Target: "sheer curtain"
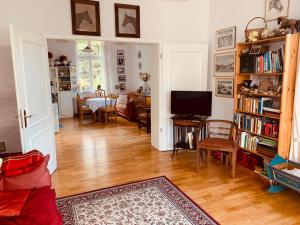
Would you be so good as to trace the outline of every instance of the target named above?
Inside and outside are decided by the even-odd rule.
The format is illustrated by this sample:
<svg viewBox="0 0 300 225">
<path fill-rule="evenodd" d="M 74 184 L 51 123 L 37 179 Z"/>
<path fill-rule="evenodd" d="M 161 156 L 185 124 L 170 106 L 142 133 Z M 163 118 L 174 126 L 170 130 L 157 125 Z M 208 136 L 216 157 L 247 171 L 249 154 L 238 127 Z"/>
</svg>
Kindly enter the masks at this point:
<svg viewBox="0 0 300 225">
<path fill-rule="evenodd" d="M 290 154 L 289 159 L 295 162 L 296 162 L 300 163 L 300 114 L 299 116 L 300 110 L 300 54 L 298 54 L 298 65 L 296 83 L 295 95 L 294 104 L 293 125 L 293 130 L 291 144 Z M 300 52 L 300 48 L 299 46 L 299 50 Z"/>
</svg>

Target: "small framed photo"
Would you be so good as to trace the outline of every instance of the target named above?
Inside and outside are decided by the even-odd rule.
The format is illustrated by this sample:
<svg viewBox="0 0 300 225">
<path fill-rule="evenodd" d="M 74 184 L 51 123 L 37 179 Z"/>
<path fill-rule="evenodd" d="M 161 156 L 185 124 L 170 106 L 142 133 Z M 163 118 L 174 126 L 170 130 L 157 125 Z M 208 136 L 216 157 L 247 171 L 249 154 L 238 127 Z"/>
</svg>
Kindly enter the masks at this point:
<svg viewBox="0 0 300 225">
<path fill-rule="evenodd" d="M 216 41 L 215 45 L 216 51 L 222 50 L 233 49 L 235 48 L 236 42 L 236 27 L 234 26 L 232 27 L 231 27 L 217 31 L 216 32 Z"/>
<path fill-rule="evenodd" d="M 214 76 L 220 76 L 224 77 L 233 76 L 235 75 L 235 52 L 227 52 L 223 53 L 215 54 L 214 61 Z"/>
<path fill-rule="evenodd" d="M 126 83 L 119 83 L 120 92 L 121 91 L 126 91 Z"/>
<path fill-rule="evenodd" d="M 117 50 L 117 57 L 124 57 L 124 50 Z"/>
<path fill-rule="evenodd" d="M 140 38 L 140 6 L 136 5 L 120 4 L 115 3 L 115 21 L 116 37 Z"/>
<path fill-rule="evenodd" d="M 234 88 L 234 79 L 232 78 L 216 78 L 215 89 L 215 95 L 218 97 L 222 97 L 233 98 Z"/>
<path fill-rule="evenodd" d="M 117 67 L 117 74 L 125 74 L 125 67 Z"/>
<path fill-rule="evenodd" d="M 126 82 L 126 75 L 118 75 L 118 82 Z"/>
<path fill-rule="evenodd" d="M 71 8 L 72 24 L 72 28 L 73 34 L 84 35 L 89 35 L 100 36 L 101 33 L 100 28 L 100 13 L 99 2 L 97 1 L 75 0 L 71 0 Z"/>
<path fill-rule="evenodd" d="M 265 20 L 268 21 L 276 20 L 279 17 L 288 17 L 289 9 L 289 0 L 265 0 Z"/>
<path fill-rule="evenodd" d="M 117 66 L 125 66 L 125 58 L 123 57 L 117 57 Z"/>
<path fill-rule="evenodd" d="M 252 55 L 256 55 L 261 53 L 262 46 L 260 45 L 255 46 L 257 45 L 253 45 L 250 50 L 250 53 L 248 54 Z"/>
</svg>

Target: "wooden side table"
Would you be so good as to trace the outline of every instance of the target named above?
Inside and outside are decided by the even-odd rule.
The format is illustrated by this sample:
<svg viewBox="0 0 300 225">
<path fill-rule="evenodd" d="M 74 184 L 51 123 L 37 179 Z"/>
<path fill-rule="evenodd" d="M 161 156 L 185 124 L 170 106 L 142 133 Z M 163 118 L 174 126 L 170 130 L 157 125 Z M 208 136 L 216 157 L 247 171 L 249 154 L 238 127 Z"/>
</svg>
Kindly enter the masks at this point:
<svg viewBox="0 0 300 225">
<path fill-rule="evenodd" d="M 190 149 L 189 147 L 189 143 L 188 143 L 183 139 L 185 139 L 188 132 L 193 131 L 196 129 L 199 129 L 199 139 L 201 139 L 205 138 L 206 132 L 205 121 L 206 121 L 208 117 L 204 117 L 184 116 L 174 116 L 170 118 L 173 120 L 173 151 L 172 158 L 176 152 L 180 149 Z M 196 136 L 194 134 L 194 140 Z"/>
</svg>

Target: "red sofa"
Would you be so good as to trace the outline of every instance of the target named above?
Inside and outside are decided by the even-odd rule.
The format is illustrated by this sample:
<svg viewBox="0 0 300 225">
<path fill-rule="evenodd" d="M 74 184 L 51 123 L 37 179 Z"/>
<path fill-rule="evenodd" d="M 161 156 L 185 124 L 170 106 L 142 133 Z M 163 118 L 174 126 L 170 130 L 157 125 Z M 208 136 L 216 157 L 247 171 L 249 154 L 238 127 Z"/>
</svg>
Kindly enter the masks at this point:
<svg viewBox="0 0 300 225">
<path fill-rule="evenodd" d="M 49 162 L 49 155 L 44 157 L 41 153 L 36 150 L 25 154 L 16 155 L 4 158 L 3 163 L 0 167 L 0 197 L 0 219 L 0 225 L 62 225 L 62 217 L 57 208 L 56 203 L 56 195 L 51 183 L 51 177 L 47 168 L 48 160 Z"/>
</svg>

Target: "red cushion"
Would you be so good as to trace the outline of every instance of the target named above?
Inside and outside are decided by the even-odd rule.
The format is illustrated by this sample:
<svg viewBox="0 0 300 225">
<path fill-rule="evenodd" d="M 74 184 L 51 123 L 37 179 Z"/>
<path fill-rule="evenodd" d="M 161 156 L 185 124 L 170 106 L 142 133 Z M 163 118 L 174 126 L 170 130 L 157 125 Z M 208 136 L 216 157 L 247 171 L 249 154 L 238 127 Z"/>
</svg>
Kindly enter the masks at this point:
<svg viewBox="0 0 300 225">
<path fill-rule="evenodd" d="M 4 189 L 3 177 L 0 173 L 0 191 L 3 191 Z"/>
<path fill-rule="evenodd" d="M 45 187 L 37 189 L 32 189 L 19 216 L 13 217 L 0 218 L 0 224 L 3 225 L 62 225 L 62 217 L 57 209 L 56 204 L 55 198 L 56 198 L 54 190 L 53 190 L 48 187 Z"/>
<path fill-rule="evenodd" d="M 47 168 L 48 162 L 50 158 L 49 154 L 48 156 L 45 156 L 43 161 L 41 165 L 33 171 L 28 173 L 23 174 L 12 177 L 4 177 L 3 180 L 4 186 L 4 190 L 9 190 L 26 189 L 39 188 L 47 186 L 52 186 L 51 181 L 51 177 L 49 172 Z"/>
<path fill-rule="evenodd" d="M 14 191 L 6 191 L 0 192 L 0 217 L 7 217 L 16 216 L 20 215 L 21 210 L 22 210 L 25 203 L 29 195 L 30 191 L 31 190 L 16 190 Z"/>
<path fill-rule="evenodd" d="M 3 172 L 6 177 L 15 176 L 21 174 L 30 172 L 34 170 L 42 164 L 43 160 L 43 154 L 37 150 L 33 150 L 25 154 L 14 156 L 8 157 L 4 159 L 1 167 L 1 171 Z"/>
</svg>

